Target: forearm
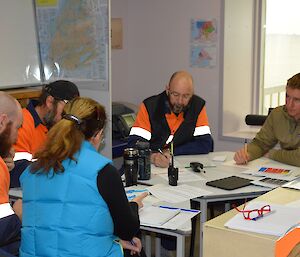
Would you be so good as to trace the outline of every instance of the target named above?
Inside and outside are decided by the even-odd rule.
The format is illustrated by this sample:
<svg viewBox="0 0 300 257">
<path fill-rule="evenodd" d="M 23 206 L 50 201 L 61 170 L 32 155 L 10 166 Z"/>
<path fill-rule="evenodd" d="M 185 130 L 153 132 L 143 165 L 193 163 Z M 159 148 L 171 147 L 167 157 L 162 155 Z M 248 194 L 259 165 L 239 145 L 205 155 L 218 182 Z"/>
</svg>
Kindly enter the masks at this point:
<svg viewBox="0 0 300 257">
<path fill-rule="evenodd" d="M 278 150 L 274 149 L 270 150 L 269 154 L 269 158 L 273 159 L 273 160 L 295 166 L 300 167 L 300 150 L 299 148 L 295 150 L 286 150 L 280 149 Z"/>
<path fill-rule="evenodd" d="M 174 147 L 174 154 L 177 155 L 183 155 L 202 154 L 206 154 L 212 151 L 213 151 L 213 140 L 211 136 L 212 135 L 207 134 L 207 135 L 198 136 L 194 138 L 195 139 L 191 141 L 181 145 Z"/>
<path fill-rule="evenodd" d="M 114 223 L 114 234 L 124 240 L 131 240 L 136 233 L 139 229 L 139 225 L 138 208 L 137 204 L 134 202 L 129 203 L 126 196 L 121 179 L 116 169 L 110 165 L 107 165 L 99 174 L 97 178 L 97 184 L 99 192 L 107 204 Z"/>
<path fill-rule="evenodd" d="M 150 142 L 148 141 L 142 137 L 140 136 L 134 135 L 132 135 L 128 137 L 128 142 L 127 147 L 134 147 L 136 146 L 136 142 L 141 141 Z"/>
</svg>

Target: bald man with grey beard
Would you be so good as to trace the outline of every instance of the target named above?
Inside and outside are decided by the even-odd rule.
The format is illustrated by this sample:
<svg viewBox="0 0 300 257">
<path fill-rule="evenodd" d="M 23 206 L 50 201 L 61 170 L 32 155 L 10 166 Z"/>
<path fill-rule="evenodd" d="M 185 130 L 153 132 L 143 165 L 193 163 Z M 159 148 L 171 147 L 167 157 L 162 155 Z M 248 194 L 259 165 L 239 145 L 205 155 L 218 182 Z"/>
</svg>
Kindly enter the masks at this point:
<svg viewBox="0 0 300 257">
<path fill-rule="evenodd" d="M 20 104 L 12 97 L 6 93 L 0 91 L 0 168 L 0 249 L 15 255 L 19 253 L 18 252 L 20 241 L 20 236 L 22 213 L 22 201 L 18 200 L 11 206 L 9 202 L 9 194 L 8 196 L 10 182 L 9 165 L 11 167 L 13 155 L 12 145 L 16 142 L 17 138 L 18 130 L 21 126 L 23 118 Z M 2 252 L 0 256 L 3 256 Z"/>
</svg>

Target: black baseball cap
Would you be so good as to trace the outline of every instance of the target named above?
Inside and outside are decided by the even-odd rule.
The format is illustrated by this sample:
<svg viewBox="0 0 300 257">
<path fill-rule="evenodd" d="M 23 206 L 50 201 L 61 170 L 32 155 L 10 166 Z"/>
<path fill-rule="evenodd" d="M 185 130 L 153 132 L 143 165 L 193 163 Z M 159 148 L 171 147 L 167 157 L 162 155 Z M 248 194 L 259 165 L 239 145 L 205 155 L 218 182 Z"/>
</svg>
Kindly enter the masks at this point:
<svg viewBox="0 0 300 257">
<path fill-rule="evenodd" d="M 58 80 L 53 82 L 52 82 L 44 86 L 46 92 L 56 99 L 64 101 L 69 101 L 76 97 L 80 96 L 78 88 L 75 84 L 69 81 L 63 80 Z"/>
</svg>

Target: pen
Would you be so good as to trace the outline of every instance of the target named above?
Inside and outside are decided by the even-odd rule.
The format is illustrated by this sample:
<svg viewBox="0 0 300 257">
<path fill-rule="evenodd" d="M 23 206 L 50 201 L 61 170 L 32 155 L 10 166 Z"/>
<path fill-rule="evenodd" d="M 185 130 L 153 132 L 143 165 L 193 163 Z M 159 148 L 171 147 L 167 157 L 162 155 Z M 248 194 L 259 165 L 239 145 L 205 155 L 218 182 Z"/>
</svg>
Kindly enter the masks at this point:
<svg viewBox="0 0 300 257">
<path fill-rule="evenodd" d="M 160 205 L 159 208 L 174 210 L 178 210 L 187 212 L 191 212 L 195 213 L 200 211 L 198 210 L 189 209 L 181 208 L 167 206 L 164 206 Z"/>
<path fill-rule="evenodd" d="M 168 158 L 166 155 L 165 156 L 163 152 L 159 147 L 158 152 L 160 153 L 166 158 Z"/>
<path fill-rule="evenodd" d="M 244 151 L 246 156 L 245 163 L 247 163 L 247 157 L 248 153 L 247 148 L 247 139 L 245 139 L 244 142 Z"/>
<path fill-rule="evenodd" d="M 276 211 L 271 211 L 265 214 L 259 215 L 259 216 L 252 219 L 253 221 L 257 221 L 257 220 L 269 215 L 275 212 Z"/>
</svg>

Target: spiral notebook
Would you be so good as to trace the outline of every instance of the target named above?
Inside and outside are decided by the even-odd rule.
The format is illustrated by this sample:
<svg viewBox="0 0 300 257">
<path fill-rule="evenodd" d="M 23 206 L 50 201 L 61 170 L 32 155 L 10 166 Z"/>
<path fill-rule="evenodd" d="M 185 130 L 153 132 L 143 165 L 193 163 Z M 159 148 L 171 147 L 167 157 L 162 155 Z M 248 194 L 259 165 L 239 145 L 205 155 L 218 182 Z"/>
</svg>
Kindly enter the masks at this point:
<svg viewBox="0 0 300 257">
<path fill-rule="evenodd" d="M 228 177 L 211 181 L 207 182 L 206 185 L 210 186 L 215 187 L 226 190 L 232 190 L 236 189 L 250 185 L 252 180 L 236 176 L 231 176 L 229 177 Z"/>
</svg>

